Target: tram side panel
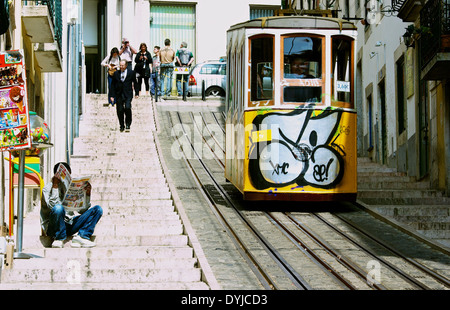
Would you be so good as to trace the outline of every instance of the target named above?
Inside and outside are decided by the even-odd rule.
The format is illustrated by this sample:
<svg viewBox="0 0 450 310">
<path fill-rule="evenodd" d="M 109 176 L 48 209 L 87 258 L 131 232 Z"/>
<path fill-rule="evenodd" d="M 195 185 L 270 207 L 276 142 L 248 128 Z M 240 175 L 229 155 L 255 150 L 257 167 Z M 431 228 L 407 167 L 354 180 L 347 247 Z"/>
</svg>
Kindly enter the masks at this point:
<svg viewBox="0 0 450 310">
<path fill-rule="evenodd" d="M 355 200 L 357 191 L 356 164 L 357 160 L 356 143 L 356 113 L 351 111 L 337 108 L 324 108 L 298 107 L 292 110 L 250 111 L 245 112 L 246 141 L 245 146 L 246 157 L 244 165 L 244 198 L 251 200 L 269 200 L 273 199 L 300 200 Z"/>
</svg>

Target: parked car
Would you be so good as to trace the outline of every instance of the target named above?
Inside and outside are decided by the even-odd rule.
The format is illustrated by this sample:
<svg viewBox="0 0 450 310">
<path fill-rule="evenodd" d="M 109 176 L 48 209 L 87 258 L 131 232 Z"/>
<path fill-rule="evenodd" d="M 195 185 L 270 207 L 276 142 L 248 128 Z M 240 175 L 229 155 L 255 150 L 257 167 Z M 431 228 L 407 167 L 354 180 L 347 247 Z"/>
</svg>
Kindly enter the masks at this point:
<svg viewBox="0 0 450 310">
<path fill-rule="evenodd" d="M 207 61 L 196 65 L 191 69 L 189 77 L 189 83 L 188 96 L 202 96 L 202 81 L 205 81 L 205 96 L 220 96 L 224 97 L 226 93 L 226 62 L 222 61 Z"/>
</svg>

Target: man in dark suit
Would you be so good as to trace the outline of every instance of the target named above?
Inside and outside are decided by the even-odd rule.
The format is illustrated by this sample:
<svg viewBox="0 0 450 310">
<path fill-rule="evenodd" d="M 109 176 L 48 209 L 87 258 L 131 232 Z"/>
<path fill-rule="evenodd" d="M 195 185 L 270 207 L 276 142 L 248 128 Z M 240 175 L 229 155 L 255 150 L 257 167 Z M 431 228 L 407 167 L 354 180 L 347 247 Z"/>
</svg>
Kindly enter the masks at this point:
<svg viewBox="0 0 450 310">
<path fill-rule="evenodd" d="M 115 72 L 113 76 L 111 90 L 111 101 L 116 103 L 116 107 L 117 115 L 119 120 L 120 128 L 120 132 L 126 131 L 129 132 L 132 120 L 132 116 L 131 103 L 133 96 L 133 85 L 136 84 L 136 76 L 135 72 L 131 69 L 127 68 L 127 62 L 123 59 L 120 63 L 120 69 Z"/>
</svg>

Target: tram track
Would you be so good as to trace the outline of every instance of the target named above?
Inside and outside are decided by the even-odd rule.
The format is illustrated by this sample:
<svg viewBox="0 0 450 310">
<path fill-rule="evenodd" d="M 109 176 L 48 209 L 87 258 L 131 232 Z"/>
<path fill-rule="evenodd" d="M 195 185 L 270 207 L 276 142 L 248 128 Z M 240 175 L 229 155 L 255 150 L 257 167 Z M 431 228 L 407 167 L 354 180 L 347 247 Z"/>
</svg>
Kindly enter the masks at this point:
<svg viewBox="0 0 450 310">
<path fill-rule="evenodd" d="M 375 289 L 382 290 L 393 289 L 375 281 L 370 282 L 367 276 L 371 271 L 361 267 L 341 252 L 336 250 L 333 245 L 326 241 L 318 234 L 310 229 L 299 220 L 293 212 L 262 212 L 268 223 L 275 227 L 301 252 L 310 259 L 326 273 L 328 278 L 333 280 L 338 287 L 345 289 Z M 202 181 L 199 175 L 203 173 L 195 172 L 199 187 L 203 189 L 216 216 L 232 239 L 238 249 L 265 289 L 283 289 L 273 280 L 274 276 L 265 270 L 265 266 L 258 261 L 259 257 L 250 250 L 233 225 L 221 209 L 215 202 L 216 198 L 211 195 L 211 187 L 206 184 L 213 182 L 214 191 L 218 192 L 228 209 L 233 208 L 239 219 L 254 236 L 269 255 L 294 283 L 296 289 L 309 289 L 314 288 L 291 265 L 267 239 L 247 216 L 248 211 L 242 210 L 242 206 L 231 197 L 216 178 L 207 165 L 197 154 L 197 159 L 209 177 L 209 181 Z M 388 262 L 381 257 L 360 245 L 343 232 L 338 233 L 337 228 L 321 215 L 315 212 L 310 212 L 315 219 L 323 223 L 322 225 L 328 227 L 357 247 L 375 260 L 380 262 L 408 284 L 411 289 L 431 289 L 401 269 Z M 208 123 L 203 112 L 200 113 L 201 120 L 190 111 L 190 119 L 193 125 L 201 134 L 204 143 L 208 145 L 208 149 L 214 154 L 216 163 L 223 169 L 224 165 L 220 157 L 216 152 L 218 147 L 224 155 L 223 147 L 208 127 Z M 299 237 L 297 232 L 287 228 L 286 222 L 312 240 L 320 247 L 321 251 L 334 258 L 336 262 L 352 273 L 352 276 L 343 275 L 321 257 L 322 253 L 317 255 L 316 250 L 310 247 Z M 390 252 L 417 268 L 440 283 L 446 288 L 450 288 L 448 279 L 431 270 L 431 269 L 403 256 L 395 250 Z M 338 215 L 332 214 L 339 220 L 356 230 L 358 225 L 350 223 Z M 365 282 L 364 286 L 356 286 L 348 279 L 355 275 L 360 283 Z M 184 124 L 180 112 L 176 112 L 176 118 L 180 124 Z M 212 113 L 215 123 L 221 126 L 219 121 L 214 113 Z M 193 167 L 194 165 L 191 159 L 186 159 L 188 166 Z M 195 146 L 191 144 L 192 151 L 196 153 Z M 171 122 L 173 116 L 167 115 Z M 381 247 L 384 243 L 378 240 Z M 212 141 L 216 146 L 209 145 Z M 203 137 L 206 132 L 209 137 Z M 207 128 L 204 132 L 201 128 Z M 188 133 L 184 132 L 186 138 Z M 197 122 L 201 122 L 200 126 Z"/>
<path fill-rule="evenodd" d="M 258 241 L 270 256 L 275 260 L 278 265 L 291 279 L 297 288 L 302 289 L 310 289 L 309 285 L 305 281 L 279 254 L 276 250 L 247 219 L 242 213 L 234 204 L 232 200 L 220 184 L 216 180 L 211 172 L 207 167 L 195 149 L 194 145 L 187 135 L 187 133 L 182 124 L 183 124 L 180 114 L 176 111 L 179 123 L 182 125 L 184 135 L 189 141 L 191 147 L 199 162 L 210 177 L 215 187 L 220 193 L 223 198 L 236 212 L 252 233 L 256 236 Z M 266 288 L 277 289 L 276 285 L 269 274 L 265 271 L 263 266 L 255 258 L 238 235 L 224 215 L 214 202 L 214 199 L 210 199 L 211 204 L 213 211 L 232 239 L 235 244 L 238 244 L 241 249 L 240 254 L 245 253 L 244 258 L 247 262 L 252 261 L 250 265 L 252 269 L 261 281 L 262 285 Z M 205 187 L 195 169 L 189 159 L 185 155 L 185 159 L 196 179 L 196 181 L 203 190 Z M 171 116 L 169 115 L 169 121 L 171 122 Z"/>
<path fill-rule="evenodd" d="M 415 260 L 408 257 L 393 247 L 384 242 L 380 239 L 366 231 L 365 229 L 346 219 L 342 215 L 336 214 L 333 215 L 337 218 L 362 234 L 384 248 L 388 251 L 407 262 L 428 276 L 439 282 L 446 287 L 450 289 L 450 280 L 446 278 L 434 271 L 428 267 L 420 263 Z M 427 290 L 432 289 L 425 285 L 411 276 L 405 273 L 400 269 L 394 266 L 390 263 L 377 257 L 379 259 L 383 261 L 383 263 L 391 269 L 399 274 L 409 282 L 421 289 Z M 318 214 L 313 214 L 318 218 L 325 224 L 334 229 L 338 233 L 344 235 L 344 234 Z M 358 207 L 357 203 L 353 204 Z M 368 251 L 367 248 L 363 250 Z"/>
</svg>

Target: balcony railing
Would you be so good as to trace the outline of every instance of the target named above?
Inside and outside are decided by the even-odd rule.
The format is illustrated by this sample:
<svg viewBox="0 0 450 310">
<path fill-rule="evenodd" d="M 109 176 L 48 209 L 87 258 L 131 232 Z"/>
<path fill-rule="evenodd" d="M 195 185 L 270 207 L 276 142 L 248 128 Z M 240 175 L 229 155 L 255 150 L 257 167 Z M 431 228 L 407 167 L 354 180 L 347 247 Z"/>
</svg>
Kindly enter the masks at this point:
<svg viewBox="0 0 450 310">
<path fill-rule="evenodd" d="M 421 35 L 420 40 L 420 45 L 421 65 L 422 69 L 438 52 L 450 52 L 450 1 L 442 0 L 429 0 L 420 12 L 420 22 L 422 27 L 427 27 L 430 31 Z"/>
<path fill-rule="evenodd" d="M 426 1 L 427 0 L 391 0 L 391 5 L 393 10 L 399 13 L 398 14 L 397 16 L 405 22 L 413 22 L 419 17 L 420 11 L 423 5 Z"/>
<path fill-rule="evenodd" d="M 36 1 L 22 0 L 23 6 L 35 6 L 44 5 L 48 7 L 49 12 L 54 31 L 54 38 L 58 45 L 60 52 L 62 47 L 62 32 L 63 28 L 62 23 L 62 13 L 61 0 L 46 0 Z"/>
</svg>

